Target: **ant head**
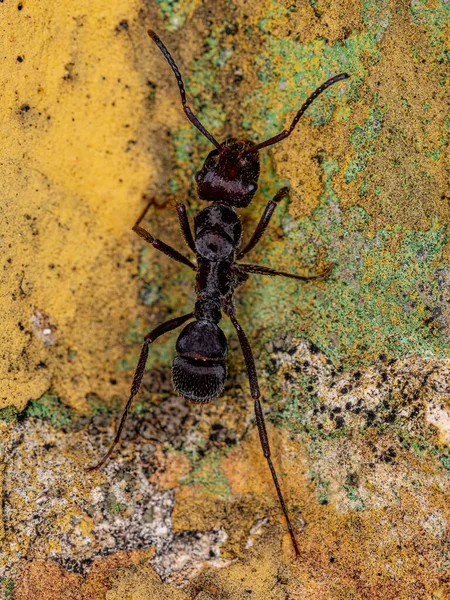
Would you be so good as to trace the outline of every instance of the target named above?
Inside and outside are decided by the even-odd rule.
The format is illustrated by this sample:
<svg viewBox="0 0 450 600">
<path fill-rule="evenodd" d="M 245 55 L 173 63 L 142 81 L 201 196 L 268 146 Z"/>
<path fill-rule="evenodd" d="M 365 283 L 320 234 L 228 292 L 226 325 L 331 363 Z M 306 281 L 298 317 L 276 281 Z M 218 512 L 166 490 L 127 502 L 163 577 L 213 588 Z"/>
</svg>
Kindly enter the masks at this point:
<svg viewBox="0 0 450 600">
<path fill-rule="evenodd" d="M 208 202 L 219 201 L 240 208 L 248 206 L 255 195 L 260 169 L 258 152 L 252 152 L 253 143 L 249 141 L 242 141 L 231 138 L 226 140 L 217 148 L 209 153 L 202 168 L 196 175 L 197 187 L 199 198 Z"/>
<path fill-rule="evenodd" d="M 148 34 L 154 41 L 161 51 L 175 74 L 181 97 L 184 112 L 193 125 L 215 146 L 215 150 L 210 152 L 201 170 L 196 176 L 199 198 L 212 203 L 217 201 L 237 207 L 246 207 L 251 201 L 256 191 L 259 174 L 259 150 L 277 143 L 286 138 L 292 133 L 300 119 L 312 102 L 331 85 L 349 77 L 346 73 L 339 74 L 326 81 L 311 94 L 297 112 L 289 128 L 283 130 L 276 135 L 256 145 L 249 141 L 242 141 L 231 138 L 220 144 L 198 119 L 187 104 L 184 84 L 178 67 L 164 44 L 154 31 L 148 29 Z"/>
</svg>

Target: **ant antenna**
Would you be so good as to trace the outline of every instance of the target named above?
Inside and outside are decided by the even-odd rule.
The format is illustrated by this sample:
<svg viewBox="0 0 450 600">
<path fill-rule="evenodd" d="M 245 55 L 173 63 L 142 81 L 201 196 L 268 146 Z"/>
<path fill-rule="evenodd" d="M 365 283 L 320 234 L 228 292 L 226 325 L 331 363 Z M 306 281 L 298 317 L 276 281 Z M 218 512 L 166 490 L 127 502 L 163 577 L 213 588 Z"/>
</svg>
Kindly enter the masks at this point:
<svg viewBox="0 0 450 600">
<path fill-rule="evenodd" d="M 179 70 L 174 60 L 166 47 L 160 38 L 153 30 L 149 29 L 147 32 L 159 48 L 175 74 L 181 97 L 184 112 L 188 118 L 199 131 L 219 150 L 221 149 L 221 145 L 206 129 L 192 112 L 190 108 L 187 104 L 185 90 L 182 78 Z"/>
<path fill-rule="evenodd" d="M 349 74 L 343 73 L 339 74 L 339 75 L 332 77 L 315 90 L 301 107 L 294 118 L 289 128 L 289 129 L 282 131 L 278 134 L 261 143 L 251 147 L 246 153 L 249 154 L 271 145 L 275 144 L 289 136 L 292 132 L 300 119 L 312 102 L 323 92 L 329 87 L 341 80 L 349 78 Z"/>
</svg>

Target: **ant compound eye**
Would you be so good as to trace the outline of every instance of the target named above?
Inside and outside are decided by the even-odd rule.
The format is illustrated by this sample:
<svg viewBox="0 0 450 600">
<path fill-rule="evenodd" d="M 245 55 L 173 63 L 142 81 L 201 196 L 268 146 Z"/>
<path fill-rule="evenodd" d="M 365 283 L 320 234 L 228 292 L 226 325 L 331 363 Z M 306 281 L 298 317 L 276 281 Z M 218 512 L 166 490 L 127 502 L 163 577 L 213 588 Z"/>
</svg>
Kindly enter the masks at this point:
<svg viewBox="0 0 450 600">
<path fill-rule="evenodd" d="M 249 192 L 250 193 L 255 191 L 256 189 L 256 185 L 254 184 L 249 184 L 247 188 L 247 192 Z"/>
<path fill-rule="evenodd" d="M 219 159 L 219 154 L 217 151 L 213 151 L 206 159 L 205 163 L 204 164 L 204 168 L 208 169 L 212 169 L 216 167 Z"/>
<path fill-rule="evenodd" d="M 200 183 L 201 182 L 202 182 L 204 177 L 202 173 L 203 172 L 198 172 L 195 176 L 195 180 Z"/>
</svg>

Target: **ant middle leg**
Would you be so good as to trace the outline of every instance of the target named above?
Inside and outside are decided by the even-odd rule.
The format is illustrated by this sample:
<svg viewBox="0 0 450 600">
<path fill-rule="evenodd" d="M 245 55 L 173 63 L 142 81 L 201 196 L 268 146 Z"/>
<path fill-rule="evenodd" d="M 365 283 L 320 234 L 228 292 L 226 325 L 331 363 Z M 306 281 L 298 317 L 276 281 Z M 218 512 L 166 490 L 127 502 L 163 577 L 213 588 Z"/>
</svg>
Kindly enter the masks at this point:
<svg viewBox="0 0 450 600">
<path fill-rule="evenodd" d="M 228 307 L 227 313 L 236 329 L 243 354 L 252 397 L 254 401 L 254 407 L 259 436 L 264 456 L 268 463 L 281 507 L 283 511 L 296 556 L 300 556 L 300 552 L 297 543 L 294 532 L 285 503 L 278 480 L 276 472 L 271 459 L 271 452 L 263 413 L 260 401 L 260 392 L 253 355 L 250 345 L 244 331 L 237 320 L 234 309 L 231 304 Z"/>
<path fill-rule="evenodd" d="M 271 276 L 280 276 L 294 279 L 302 281 L 309 281 L 326 278 L 330 275 L 335 265 L 332 263 L 328 264 L 322 271 L 314 275 L 304 276 L 275 270 L 265 266 L 243 263 L 235 264 L 231 265 L 234 270 L 241 274 L 243 273 L 247 274 L 250 273 Z"/>
<path fill-rule="evenodd" d="M 100 461 L 93 466 L 84 469 L 89 472 L 100 468 L 106 461 L 112 453 L 115 447 L 118 443 L 132 403 L 134 398 L 138 392 L 141 384 L 148 356 L 149 349 L 149 345 L 162 335 L 177 328 L 193 317 L 194 313 L 189 314 L 174 318 L 161 324 L 155 328 L 145 336 L 143 345 L 135 372 L 131 388 L 130 395 L 124 410 L 118 427 L 114 439 L 105 455 L 101 459 Z"/>
<path fill-rule="evenodd" d="M 288 195 L 289 189 L 285 187 L 277 192 L 273 199 L 269 201 L 259 222 L 248 244 L 237 254 L 236 258 L 239 259 L 248 253 L 259 241 L 265 232 L 276 207 L 280 201 Z"/>
<path fill-rule="evenodd" d="M 187 266 L 196 271 L 196 266 L 186 257 L 171 246 L 154 237 L 146 230 L 139 225 L 148 211 L 151 201 L 150 201 L 145 208 L 136 222 L 132 229 L 136 233 L 155 248 L 174 260 Z"/>
</svg>

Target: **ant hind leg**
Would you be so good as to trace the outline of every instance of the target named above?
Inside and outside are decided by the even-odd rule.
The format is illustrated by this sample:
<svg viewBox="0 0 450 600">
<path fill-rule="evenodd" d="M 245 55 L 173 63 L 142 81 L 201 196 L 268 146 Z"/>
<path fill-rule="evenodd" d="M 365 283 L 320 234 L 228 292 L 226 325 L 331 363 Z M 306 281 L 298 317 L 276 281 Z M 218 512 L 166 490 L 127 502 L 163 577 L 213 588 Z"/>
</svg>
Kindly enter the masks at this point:
<svg viewBox="0 0 450 600">
<path fill-rule="evenodd" d="M 92 466 L 85 469 L 87 472 L 99 469 L 107 460 L 112 453 L 119 441 L 133 400 L 139 390 L 147 361 L 150 344 L 163 334 L 173 330 L 180 326 L 193 317 L 194 313 L 189 314 L 174 318 L 159 325 L 145 336 L 143 345 L 138 362 L 131 387 L 130 395 L 124 410 L 118 427 L 114 439 L 106 453 L 99 462 Z"/>
<path fill-rule="evenodd" d="M 254 407 L 259 436 L 264 456 L 268 463 L 281 507 L 284 514 L 296 557 L 300 556 L 300 553 L 293 529 L 281 490 L 276 472 L 271 459 L 271 452 L 263 413 L 260 401 L 260 392 L 253 355 L 250 345 L 244 331 L 237 320 L 235 315 L 234 308 L 230 305 L 227 312 L 237 332 L 244 357 L 252 397 L 254 401 Z"/>
</svg>

